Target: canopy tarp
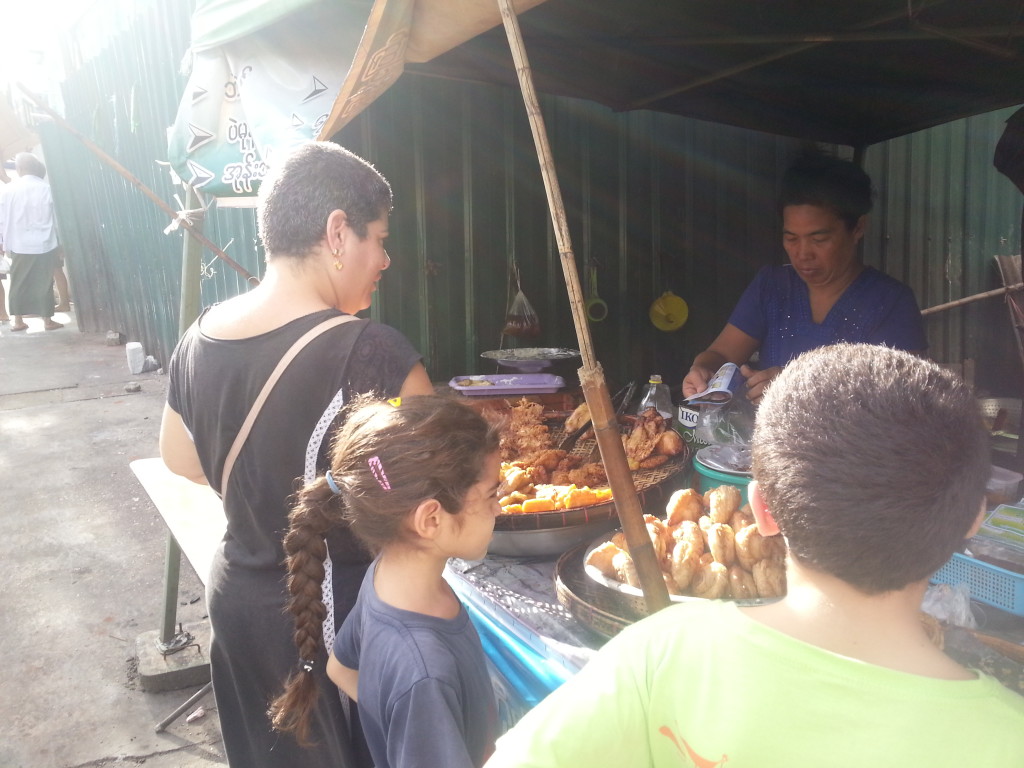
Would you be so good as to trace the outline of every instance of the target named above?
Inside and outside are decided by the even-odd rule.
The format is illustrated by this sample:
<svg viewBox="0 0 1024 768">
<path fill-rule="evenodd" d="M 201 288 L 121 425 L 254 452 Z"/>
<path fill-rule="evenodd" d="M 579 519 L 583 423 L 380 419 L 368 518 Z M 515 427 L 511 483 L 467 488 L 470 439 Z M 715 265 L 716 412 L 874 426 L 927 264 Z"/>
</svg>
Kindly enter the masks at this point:
<svg viewBox="0 0 1024 768">
<path fill-rule="evenodd" d="M 537 91 L 595 101 L 617 111 L 649 109 L 788 136 L 861 147 L 971 115 L 1024 103 L 1024 4 L 1016 0 L 630 0 L 549 0 L 519 18 Z M 492 29 L 423 64 L 411 65 L 406 70 L 446 77 L 517 85 L 503 30 Z"/>
<path fill-rule="evenodd" d="M 427 61 L 501 22 L 498 6 L 490 0 L 262 0 L 199 0 L 192 18 L 191 72 L 169 139 L 168 156 L 177 175 L 203 193 L 223 198 L 252 198 L 274 155 L 301 142 L 321 136 L 328 124 L 332 133 L 389 87 L 401 74 L 406 61 Z M 515 5 L 520 12 L 544 0 L 522 0 Z"/>
</svg>

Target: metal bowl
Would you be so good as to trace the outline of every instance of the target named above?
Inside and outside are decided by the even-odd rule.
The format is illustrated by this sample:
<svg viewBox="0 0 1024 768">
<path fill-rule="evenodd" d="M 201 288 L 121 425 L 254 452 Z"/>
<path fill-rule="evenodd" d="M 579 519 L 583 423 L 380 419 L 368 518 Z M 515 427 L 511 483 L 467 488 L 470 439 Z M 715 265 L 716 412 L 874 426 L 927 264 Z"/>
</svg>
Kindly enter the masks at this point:
<svg viewBox="0 0 1024 768">
<path fill-rule="evenodd" d="M 596 535 L 610 531 L 620 525 L 616 515 L 605 519 L 598 519 L 579 525 L 569 527 L 534 530 L 495 530 L 488 550 L 490 554 L 518 557 L 545 556 L 561 554 L 579 543 L 591 540 Z"/>
</svg>

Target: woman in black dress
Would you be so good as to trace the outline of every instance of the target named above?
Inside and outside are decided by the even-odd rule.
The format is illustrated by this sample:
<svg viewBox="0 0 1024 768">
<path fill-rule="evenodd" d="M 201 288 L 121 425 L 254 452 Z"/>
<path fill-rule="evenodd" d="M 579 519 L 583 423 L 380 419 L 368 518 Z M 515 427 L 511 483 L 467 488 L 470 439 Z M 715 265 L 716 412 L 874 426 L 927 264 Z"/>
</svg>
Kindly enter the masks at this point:
<svg viewBox="0 0 1024 768">
<path fill-rule="evenodd" d="M 282 538 L 288 527 L 289 500 L 297 480 L 327 468 L 326 453 L 340 407 L 356 393 L 373 392 L 384 398 L 433 392 L 418 351 L 396 329 L 361 318 L 335 326 L 308 344 L 289 365 L 264 404 L 238 456 L 226 488 L 219 487 L 226 456 L 255 399 L 280 359 L 296 340 L 325 319 L 366 309 L 390 259 L 384 247 L 391 204 L 391 187 L 372 166 L 346 150 L 327 142 L 309 142 L 281 161 L 260 189 L 259 230 L 268 257 L 264 279 L 253 290 L 207 309 L 180 340 L 169 365 L 170 385 L 160 435 L 161 456 L 173 472 L 214 488 L 224 499 L 228 526 L 207 579 L 207 601 L 213 633 L 210 665 L 228 762 L 235 768 L 343 767 L 355 764 L 350 733 L 360 733 L 345 716 L 349 708 L 324 673 L 325 651 L 311 672 L 323 687 L 308 746 L 273 730 L 267 715 L 268 705 L 297 663 L 291 621 L 283 612 L 287 596 Z M 333 592 L 333 609 L 325 622 L 326 648 L 352 605 L 370 557 L 344 529 L 330 536 L 325 594 Z"/>
</svg>

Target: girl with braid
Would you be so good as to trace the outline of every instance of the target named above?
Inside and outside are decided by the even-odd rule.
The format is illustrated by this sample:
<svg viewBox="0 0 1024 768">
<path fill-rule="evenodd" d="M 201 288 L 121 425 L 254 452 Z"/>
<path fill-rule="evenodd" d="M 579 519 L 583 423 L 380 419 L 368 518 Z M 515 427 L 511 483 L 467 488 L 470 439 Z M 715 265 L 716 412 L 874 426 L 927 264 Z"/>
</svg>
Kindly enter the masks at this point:
<svg viewBox="0 0 1024 768">
<path fill-rule="evenodd" d="M 485 555 L 499 508 L 497 496 L 500 463 L 498 427 L 449 396 L 415 396 L 384 402 L 362 398 L 354 403 L 332 446 L 330 470 L 301 489 L 290 516 L 290 529 L 284 540 L 289 574 L 290 611 L 294 617 L 298 664 L 272 708 L 274 726 L 304 739 L 317 694 L 312 673 L 321 649 L 324 608 L 320 595 L 324 537 L 334 528 L 347 527 L 376 556 L 364 579 L 356 603 L 338 633 L 327 663 L 327 675 L 358 705 L 360 720 L 376 768 L 480 768 L 492 751 L 497 727 L 496 705 L 481 643 L 468 615 L 442 575 L 448 558 L 479 559 Z"/>
</svg>

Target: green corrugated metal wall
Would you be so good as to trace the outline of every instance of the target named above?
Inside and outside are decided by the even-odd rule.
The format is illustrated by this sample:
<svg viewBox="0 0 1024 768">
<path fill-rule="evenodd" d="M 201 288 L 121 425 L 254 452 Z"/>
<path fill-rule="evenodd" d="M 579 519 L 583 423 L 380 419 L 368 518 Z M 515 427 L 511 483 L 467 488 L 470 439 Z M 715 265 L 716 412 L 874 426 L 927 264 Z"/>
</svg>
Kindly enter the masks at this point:
<svg viewBox="0 0 1024 768">
<path fill-rule="evenodd" d="M 610 307 L 607 320 L 591 325 L 596 352 L 612 385 L 656 370 L 678 383 L 692 356 L 712 339 L 758 266 L 784 259 L 773 202 L 776 180 L 799 145 L 795 140 L 648 112 L 616 114 L 592 103 L 545 97 L 542 104 L 566 206 L 578 267 L 596 264 L 598 290 Z M 535 343 L 550 346 L 577 345 L 532 138 L 517 90 L 406 76 L 335 139 L 376 163 L 396 191 L 389 250 L 395 260 L 370 313 L 405 332 L 425 355 L 434 379 L 489 370 L 478 353 L 499 347 L 505 311 L 513 292 L 509 270 L 514 259 L 545 332 Z M 864 258 L 912 285 L 923 307 L 1000 285 L 992 255 L 1020 252 L 1020 193 L 993 169 L 990 160 L 1008 110 L 962 121 L 867 149 L 865 163 L 881 191 Z M 56 126 L 42 131 L 81 322 L 87 331 L 122 330 L 165 362 L 176 336 L 182 236 L 162 234 L 169 219 L 149 201 Z M 188 3 L 150 8 L 98 58 L 70 77 L 64 88 L 68 119 L 174 207 L 175 188 L 157 162 L 166 156 L 164 131 L 171 122 L 186 79 L 176 69 L 188 42 Z M 978 360 L 978 383 L 1000 395 L 1020 390 L 1021 371 L 1004 305 L 991 299 L 928 320 L 933 356 L 940 361 Z M 260 262 L 252 211 L 219 209 L 206 218 L 206 233 L 249 271 L 258 274 Z M 675 334 L 656 331 L 646 318 L 649 304 L 669 288 L 690 302 L 691 320 Z M 244 290 L 243 279 L 205 253 L 204 305 Z"/>
</svg>

